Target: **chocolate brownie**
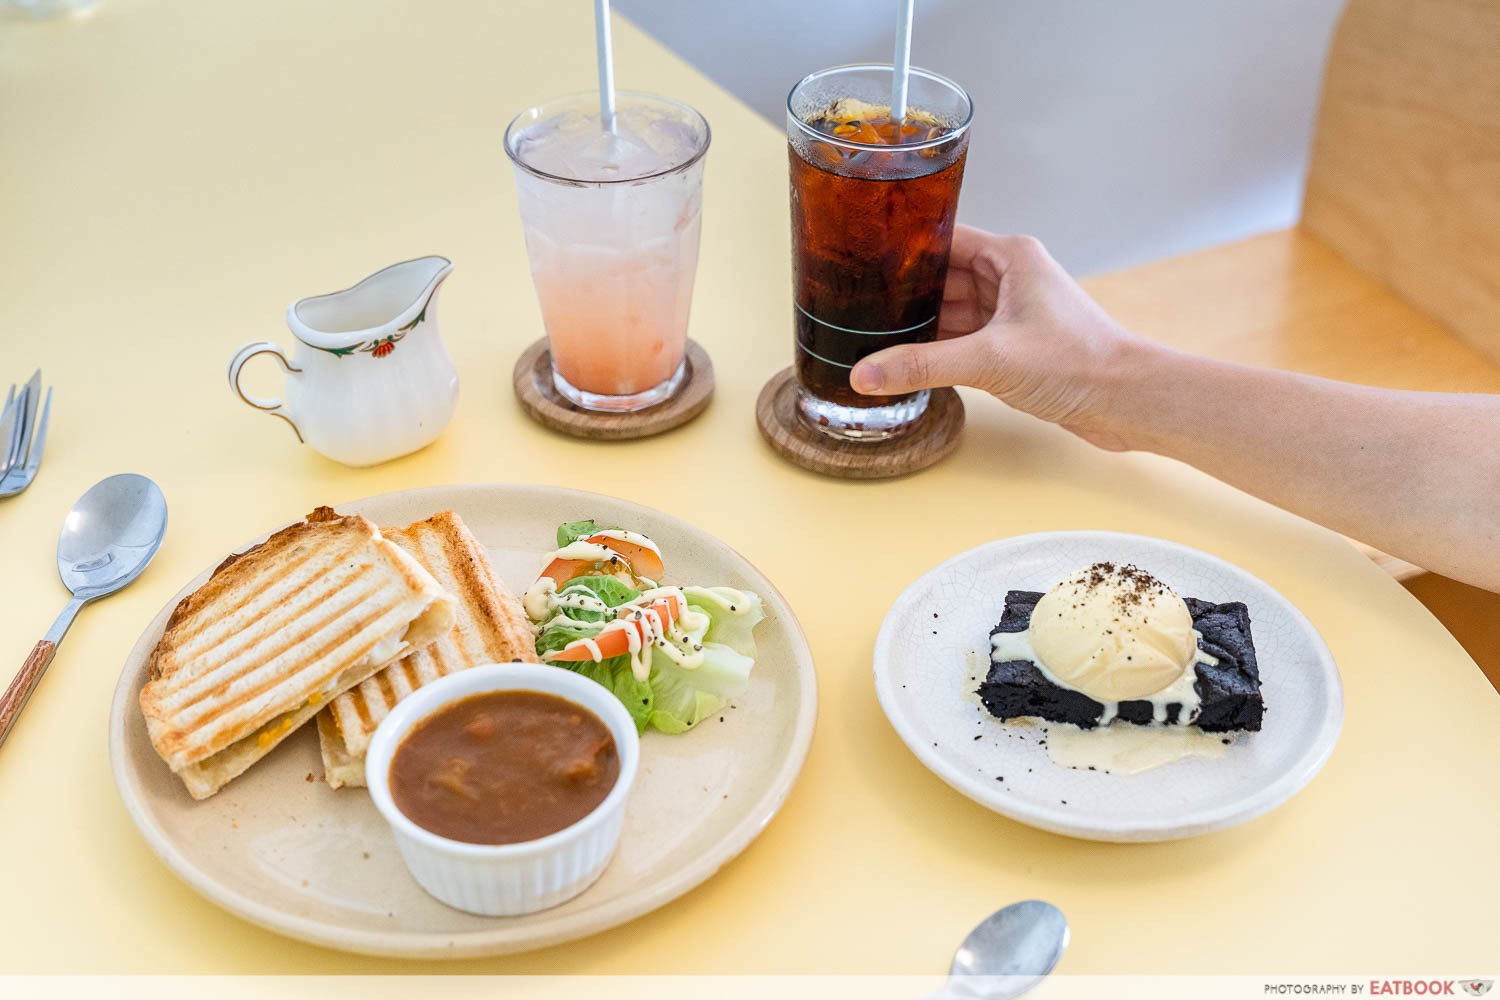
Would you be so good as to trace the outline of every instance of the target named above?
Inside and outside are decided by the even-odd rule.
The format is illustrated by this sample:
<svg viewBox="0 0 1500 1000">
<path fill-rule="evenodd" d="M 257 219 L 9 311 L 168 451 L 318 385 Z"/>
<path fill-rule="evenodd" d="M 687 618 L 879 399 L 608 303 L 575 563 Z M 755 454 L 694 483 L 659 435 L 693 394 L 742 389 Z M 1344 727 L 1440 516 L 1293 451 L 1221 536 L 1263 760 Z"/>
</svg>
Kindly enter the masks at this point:
<svg viewBox="0 0 1500 1000">
<path fill-rule="evenodd" d="M 1195 628 L 1201 634 L 1201 649 L 1218 660 L 1217 664 L 1197 663 L 1194 687 L 1201 700 L 1199 716 L 1191 722 L 1206 732 L 1260 731 L 1264 709 L 1248 611 L 1242 602 L 1218 604 L 1185 597 Z M 1028 659 L 992 663 L 977 693 L 990 712 L 1000 718 L 1035 717 L 1091 729 L 1098 725 L 1106 706 L 1080 692 L 1055 685 Z M 991 634 L 1026 632 L 1034 607 L 1043 595 L 1037 592 L 1013 591 L 1007 593 L 1002 619 Z M 1119 702 L 1118 718 L 1142 726 L 1153 722 L 1153 704 L 1145 699 Z M 1166 724 L 1188 725 L 1181 704 L 1166 705 Z"/>
</svg>

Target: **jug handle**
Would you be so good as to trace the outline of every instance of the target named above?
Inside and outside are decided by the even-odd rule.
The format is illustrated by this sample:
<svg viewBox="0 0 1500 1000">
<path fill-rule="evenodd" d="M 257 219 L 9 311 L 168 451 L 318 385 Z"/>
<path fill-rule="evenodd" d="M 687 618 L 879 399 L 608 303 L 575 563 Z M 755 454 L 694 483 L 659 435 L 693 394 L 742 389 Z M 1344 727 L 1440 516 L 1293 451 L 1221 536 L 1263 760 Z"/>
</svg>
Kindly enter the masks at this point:
<svg viewBox="0 0 1500 1000">
<path fill-rule="evenodd" d="M 264 353 L 272 355 L 286 374 L 300 374 L 302 370 L 291 364 L 280 346 L 270 342 L 261 341 L 244 344 L 231 359 L 228 370 L 228 376 L 231 387 L 243 402 L 255 408 L 267 412 L 284 420 L 292 427 L 300 443 L 305 443 L 302 433 L 285 409 L 285 403 L 280 399 L 269 399 L 248 394 L 239 384 L 240 372 L 245 363 L 256 355 Z"/>
</svg>

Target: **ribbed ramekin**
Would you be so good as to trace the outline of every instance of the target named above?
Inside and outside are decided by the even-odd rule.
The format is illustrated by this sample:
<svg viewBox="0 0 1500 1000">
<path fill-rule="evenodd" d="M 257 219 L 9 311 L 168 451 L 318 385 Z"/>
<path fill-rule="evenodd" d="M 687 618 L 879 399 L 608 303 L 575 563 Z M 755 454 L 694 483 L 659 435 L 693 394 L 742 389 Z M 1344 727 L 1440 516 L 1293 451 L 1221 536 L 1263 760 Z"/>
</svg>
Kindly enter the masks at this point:
<svg viewBox="0 0 1500 1000">
<path fill-rule="evenodd" d="M 366 758 L 366 780 L 373 802 L 391 827 L 403 859 L 416 881 L 439 901 L 458 909 L 486 916 L 519 915 L 553 907 L 581 893 L 602 874 L 619 841 L 627 801 L 638 769 L 639 739 L 632 718 L 610 691 L 589 679 L 559 667 L 525 663 L 486 664 L 443 677 L 404 698 L 381 723 L 372 738 Z M 620 771 L 615 785 L 600 805 L 578 822 L 544 838 L 514 844 L 484 845 L 452 840 L 426 830 L 400 812 L 389 791 L 389 769 L 393 753 L 411 727 L 453 701 L 473 695 L 506 690 L 530 691 L 554 695 L 594 712 L 612 733 L 620 758 Z"/>
</svg>

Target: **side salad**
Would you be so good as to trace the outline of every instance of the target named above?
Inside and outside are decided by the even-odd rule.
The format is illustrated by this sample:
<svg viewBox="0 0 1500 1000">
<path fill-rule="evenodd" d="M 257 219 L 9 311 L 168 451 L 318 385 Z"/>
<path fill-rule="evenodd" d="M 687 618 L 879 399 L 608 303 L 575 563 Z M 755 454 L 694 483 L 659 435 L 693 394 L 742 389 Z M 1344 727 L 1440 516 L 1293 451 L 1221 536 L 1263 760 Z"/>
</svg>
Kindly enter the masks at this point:
<svg viewBox="0 0 1500 1000">
<path fill-rule="evenodd" d="M 661 586 L 665 568 L 659 547 L 646 535 L 589 521 L 563 523 L 557 530 L 557 549 L 522 601 L 536 631 L 536 648 L 543 661 L 585 675 L 613 691 L 634 718 L 638 731 L 653 727 L 665 733 L 680 733 L 692 728 L 746 690 L 756 651 L 752 630 L 765 616 L 757 594 L 728 587 Z"/>
</svg>

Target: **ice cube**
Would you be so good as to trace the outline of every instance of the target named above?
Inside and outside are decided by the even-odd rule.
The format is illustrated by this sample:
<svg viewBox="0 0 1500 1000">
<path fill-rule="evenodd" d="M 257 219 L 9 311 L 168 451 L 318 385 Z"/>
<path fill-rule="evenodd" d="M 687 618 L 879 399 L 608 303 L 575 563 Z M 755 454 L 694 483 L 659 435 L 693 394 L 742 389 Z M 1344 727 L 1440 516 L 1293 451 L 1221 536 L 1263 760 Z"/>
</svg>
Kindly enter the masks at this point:
<svg viewBox="0 0 1500 1000">
<path fill-rule="evenodd" d="M 669 118 L 660 118 L 650 124 L 647 131 L 647 140 L 658 154 L 674 163 L 679 164 L 691 158 L 701 143 L 701 135 L 699 129 L 686 122 Z"/>
<path fill-rule="evenodd" d="M 603 175 L 597 179 L 627 179 L 655 173 L 664 168 L 664 161 L 649 145 L 638 136 L 627 131 L 628 123 L 617 123 L 617 131 L 613 133 L 600 131 L 589 148 L 590 165 Z"/>
</svg>

